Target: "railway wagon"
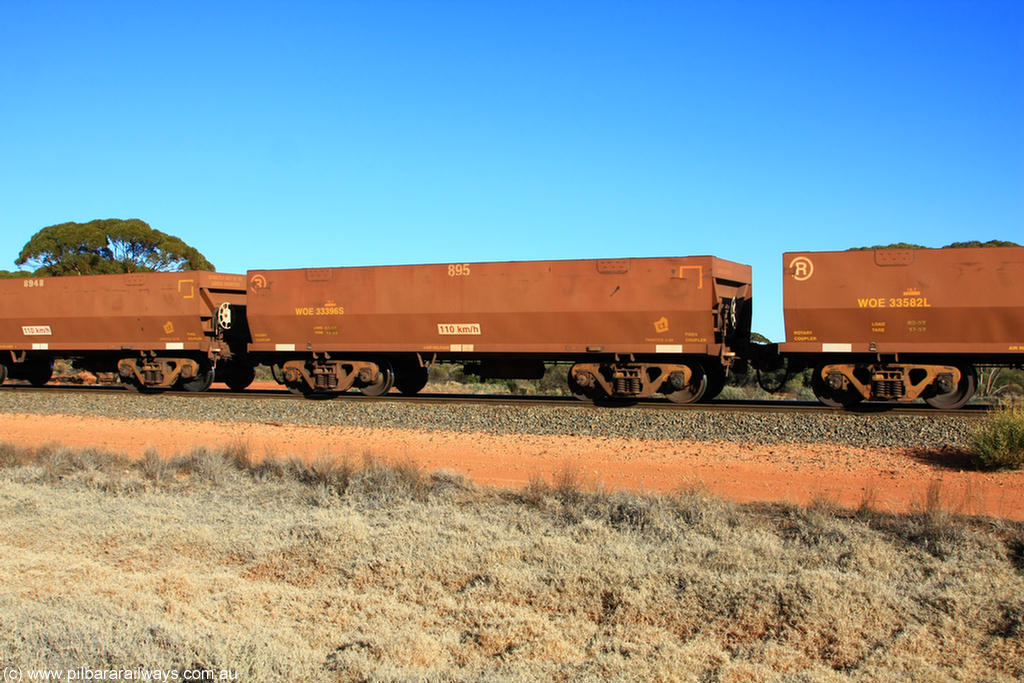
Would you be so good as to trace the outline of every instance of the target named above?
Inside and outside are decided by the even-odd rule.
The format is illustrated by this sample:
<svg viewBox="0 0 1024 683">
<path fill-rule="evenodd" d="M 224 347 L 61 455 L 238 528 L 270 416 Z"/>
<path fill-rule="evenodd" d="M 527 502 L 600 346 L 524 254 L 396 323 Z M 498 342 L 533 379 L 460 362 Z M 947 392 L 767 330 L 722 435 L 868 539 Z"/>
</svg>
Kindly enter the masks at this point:
<svg viewBox="0 0 1024 683">
<path fill-rule="evenodd" d="M 660 392 L 673 401 L 687 403 L 718 394 L 737 348 L 750 339 L 751 267 L 709 256 L 671 258 L 644 258 L 258 270 L 248 271 L 248 318 L 252 340 L 249 348 L 252 358 L 271 365 L 276 379 L 296 392 L 321 396 L 355 387 L 365 394 L 380 395 L 394 386 L 407 395 L 418 392 L 427 382 L 429 365 L 438 362 L 462 362 L 468 371 L 484 378 L 540 378 L 546 362 L 573 363 L 568 375 L 570 390 L 582 400 L 634 399 Z"/>
<path fill-rule="evenodd" d="M 980 247 L 974 248 L 852 250 L 840 252 L 795 252 L 783 254 L 786 341 L 779 351 L 792 362 L 814 368 L 811 385 L 823 404 L 848 406 L 863 399 L 910 401 L 920 397 L 934 407 L 949 409 L 961 407 L 976 390 L 975 364 L 1017 366 L 1024 362 L 1024 247 Z"/>
<path fill-rule="evenodd" d="M 216 373 L 234 389 L 244 388 L 252 379 L 253 368 L 243 361 L 248 335 L 244 313 L 246 276 L 202 271 L 50 277 L 0 280 L 0 379 L 8 377 L 42 385 L 50 379 L 55 358 L 74 359 L 77 366 L 95 374 L 102 383 L 122 382 L 130 388 L 144 390 L 177 387 L 195 391 L 206 390 Z"/>
</svg>

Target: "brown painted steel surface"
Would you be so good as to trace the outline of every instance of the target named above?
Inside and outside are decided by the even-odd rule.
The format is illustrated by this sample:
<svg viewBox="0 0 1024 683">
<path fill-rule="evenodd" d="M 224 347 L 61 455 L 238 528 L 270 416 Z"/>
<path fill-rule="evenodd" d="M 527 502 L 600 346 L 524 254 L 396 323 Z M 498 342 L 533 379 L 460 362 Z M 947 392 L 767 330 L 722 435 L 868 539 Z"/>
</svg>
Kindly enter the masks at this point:
<svg viewBox="0 0 1024 683">
<path fill-rule="evenodd" d="M 203 271 L 50 277 L 0 280 L 0 350 L 79 350 L 83 351 L 157 349 L 206 350 L 211 342 L 206 333 L 211 315 L 221 303 L 245 304 L 245 276 Z"/>
<path fill-rule="evenodd" d="M 988 247 L 982 248 L 845 251 L 786 253 L 783 257 L 786 344 L 781 345 L 782 352 L 848 352 L 1024 355 L 1024 247 Z"/>
<path fill-rule="evenodd" d="M 578 354 L 600 351 L 606 353 L 717 353 L 713 311 L 718 295 L 749 299 L 751 267 L 707 256 L 698 257 L 480 263 L 249 271 L 248 317 L 255 351 L 435 352 L 460 354 L 488 352 Z"/>
</svg>

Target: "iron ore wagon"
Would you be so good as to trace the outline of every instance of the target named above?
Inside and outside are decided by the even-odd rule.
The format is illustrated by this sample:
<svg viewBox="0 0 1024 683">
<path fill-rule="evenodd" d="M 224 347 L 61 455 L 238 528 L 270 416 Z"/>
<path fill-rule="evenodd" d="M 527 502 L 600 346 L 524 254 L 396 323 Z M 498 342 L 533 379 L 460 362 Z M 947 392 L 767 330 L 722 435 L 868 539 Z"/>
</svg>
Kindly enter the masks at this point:
<svg viewBox="0 0 1024 683">
<path fill-rule="evenodd" d="M 721 390 L 727 370 L 735 360 L 735 350 L 749 339 L 751 300 L 751 268 L 710 256 L 645 258 L 259 270 L 248 271 L 248 318 L 252 339 L 249 349 L 252 360 L 270 364 L 278 381 L 299 393 L 324 395 L 356 388 L 365 394 L 380 395 L 394 386 L 404 393 L 414 394 L 425 385 L 431 363 L 458 362 L 482 378 L 540 378 L 547 362 L 573 363 L 567 377 L 573 393 L 585 400 L 641 398 L 659 392 L 676 402 L 686 403 L 712 397 Z"/>
<path fill-rule="evenodd" d="M 77 367 L 95 373 L 101 382 L 121 382 L 131 388 L 142 390 L 177 387 L 195 391 L 205 390 L 216 376 L 238 390 L 252 382 L 254 368 L 243 361 L 248 334 L 245 318 L 245 276 L 202 271 L 143 273 L 10 279 L 0 280 L 0 382 L 7 377 L 26 380 L 35 385 L 45 384 L 51 377 L 54 360 L 61 358 L 73 359 Z"/>
<path fill-rule="evenodd" d="M 933 249 L 876 249 L 835 252 L 795 252 L 783 254 L 785 341 L 778 350 L 793 366 L 813 367 L 812 385 L 819 400 L 829 405 L 848 406 L 862 400 L 910 401 L 920 397 L 934 407 L 949 409 L 961 407 L 975 391 L 977 381 L 974 365 L 1017 366 L 1024 362 L 1024 247 L 976 247 Z"/>
</svg>

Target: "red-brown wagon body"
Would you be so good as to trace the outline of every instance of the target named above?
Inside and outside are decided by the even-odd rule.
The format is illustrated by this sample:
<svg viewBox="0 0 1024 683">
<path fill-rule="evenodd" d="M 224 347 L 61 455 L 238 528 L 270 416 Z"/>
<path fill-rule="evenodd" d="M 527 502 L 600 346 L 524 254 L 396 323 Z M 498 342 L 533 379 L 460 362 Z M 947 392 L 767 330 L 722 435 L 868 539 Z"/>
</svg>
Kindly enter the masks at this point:
<svg viewBox="0 0 1024 683">
<path fill-rule="evenodd" d="M 489 376 L 522 376 L 538 366 L 533 361 L 576 361 L 578 379 L 597 382 L 610 395 L 646 395 L 658 389 L 665 378 L 647 371 L 661 361 L 675 367 L 690 358 L 715 372 L 732 361 L 732 344 L 749 336 L 750 267 L 709 256 L 697 257 L 482 263 L 248 271 L 248 317 L 252 336 L 251 353 L 291 359 L 292 374 L 285 383 L 323 390 L 340 390 L 361 382 L 356 374 L 373 375 L 382 363 L 360 369 L 354 361 L 387 361 L 394 366 L 398 380 L 434 359 L 479 363 L 476 369 Z M 613 366 L 641 365 L 639 383 L 615 382 Z M 324 372 L 323 362 L 353 360 L 343 371 Z M 319 362 L 319 372 L 306 361 Z M 328 383 L 315 383 L 317 373 Z"/>
<path fill-rule="evenodd" d="M 794 358 L 806 357 L 816 363 L 819 388 L 842 403 L 847 398 L 878 398 L 909 400 L 920 396 L 944 407 L 959 403 L 965 390 L 973 393 L 973 363 L 1018 364 L 1024 361 L 1024 247 L 981 247 L 940 249 L 891 249 L 788 253 L 783 256 L 786 341 L 779 351 Z"/>
<path fill-rule="evenodd" d="M 123 379 L 135 378 L 140 386 L 169 386 L 179 379 L 193 379 L 211 369 L 216 360 L 232 358 L 231 335 L 225 332 L 235 323 L 235 338 L 242 339 L 241 352 L 248 335 L 244 333 L 245 276 L 203 271 L 51 277 L 0 280 L 0 352 L 11 376 L 44 382 L 54 357 L 80 358 L 80 364 L 101 373 L 118 371 Z M 145 382 L 146 367 L 151 374 Z"/>
</svg>

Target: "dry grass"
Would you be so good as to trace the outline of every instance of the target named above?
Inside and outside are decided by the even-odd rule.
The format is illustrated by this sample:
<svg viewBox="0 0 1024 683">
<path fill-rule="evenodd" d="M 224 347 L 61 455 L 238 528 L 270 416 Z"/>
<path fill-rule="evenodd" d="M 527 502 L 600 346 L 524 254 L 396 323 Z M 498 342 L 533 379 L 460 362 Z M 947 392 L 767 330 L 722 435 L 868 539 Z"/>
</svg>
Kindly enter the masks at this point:
<svg viewBox="0 0 1024 683">
<path fill-rule="evenodd" d="M 578 471 L 568 468 L 550 484 L 537 480 L 521 492 L 478 489 L 455 474 L 424 472 L 412 463 L 384 464 L 368 455 L 303 463 L 287 457 L 256 463 L 244 446 L 195 451 L 164 462 L 151 453 L 135 464 L 102 452 L 47 448 L 34 452 L 0 443 L 0 666 L 73 667 L 231 668 L 244 680 L 421 681 L 1009 681 L 1024 678 L 1024 525 L 958 516 L 946 510 L 938 484 L 913 515 L 895 516 L 875 511 L 869 494 L 858 511 L 844 511 L 823 498 L 806 507 L 731 504 L 695 488 L 663 496 L 586 491 Z"/>
</svg>

